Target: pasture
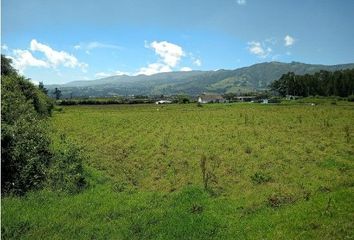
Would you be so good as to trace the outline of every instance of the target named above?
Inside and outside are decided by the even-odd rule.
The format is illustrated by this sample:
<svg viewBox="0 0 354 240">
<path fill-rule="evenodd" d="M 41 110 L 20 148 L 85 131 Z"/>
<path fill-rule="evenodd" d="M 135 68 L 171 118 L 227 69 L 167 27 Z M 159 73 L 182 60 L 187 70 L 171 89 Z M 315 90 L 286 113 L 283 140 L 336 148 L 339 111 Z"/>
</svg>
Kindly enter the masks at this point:
<svg viewBox="0 0 354 240">
<path fill-rule="evenodd" d="M 314 106 L 307 104 L 268 105 L 252 104 L 208 104 L 198 108 L 195 104 L 167 105 L 133 105 L 77 106 L 63 107 L 61 111 L 56 111 L 51 121 L 54 139 L 64 134 L 84 148 L 87 159 L 85 163 L 90 184 L 89 188 L 77 195 L 60 194 L 44 190 L 31 193 L 24 197 L 9 197 L 2 200 L 3 237 L 17 239 L 51 238 L 56 239 L 261 239 L 349 239 L 354 238 L 354 205 L 352 201 L 354 197 L 354 105 L 346 102 L 338 105 L 322 104 Z"/>
</svg>

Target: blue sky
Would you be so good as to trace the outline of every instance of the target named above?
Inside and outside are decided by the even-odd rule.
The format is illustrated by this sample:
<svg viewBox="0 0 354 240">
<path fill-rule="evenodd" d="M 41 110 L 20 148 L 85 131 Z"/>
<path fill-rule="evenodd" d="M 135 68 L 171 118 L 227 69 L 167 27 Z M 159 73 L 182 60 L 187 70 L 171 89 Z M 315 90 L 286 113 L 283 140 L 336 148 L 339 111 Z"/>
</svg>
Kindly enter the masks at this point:
<svg viewBox="0 0 354 240">
<path fill-rule="evenodd" d="M 354 1 L 350 0 L 276 0 L 180 0 L 176 1 L 148 0 L 74 0 L 2 0 L 2 30 L 1 49 L 2 53 L 12 58 L 15 66 L 26 76 L 36 81 L 42 81 L 46 84 L 63 83 L 75 80 L 95 79 L 110 75 L 123 74 L 133 75 L 172 71 L 232 69 L 267 61 L 280 61 L 285 62 L 298 61 L 307 63 L 336 64 L 354 62 Z"/>
</svg>

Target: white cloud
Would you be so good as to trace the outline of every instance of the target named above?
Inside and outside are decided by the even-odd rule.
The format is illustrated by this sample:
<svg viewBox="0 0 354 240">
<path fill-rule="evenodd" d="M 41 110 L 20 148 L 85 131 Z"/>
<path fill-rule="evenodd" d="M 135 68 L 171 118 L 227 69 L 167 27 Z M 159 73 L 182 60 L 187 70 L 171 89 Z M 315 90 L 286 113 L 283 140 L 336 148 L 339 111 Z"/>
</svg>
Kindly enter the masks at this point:
<svg viewBox="0 0 354 240">
<path fill-rule="evenodd" d="M 149 64 L 147 67 L 143 67 L 135 74 L 138 75 L 142 74 L 146 75 L 150 75 L 163 72 L 170 72 L 173 70 L 168 65 L 161 63 L 151 63 L 153 64 Z"/>
<path fill-rule="evenodd" d="M 35 39 L 31 39 L 30 46 L 29 50 L 25 49 L 26 50 L 20 49 L 16 49 L 12 51 L 12 56 L 8 56 L 13 60 L 13 66 L 17 69 L 22 73 L 26 68 L 31 67 L 37 67 L 52 68 L 56 71 L 58 71 L 57 67 L 61 66 L 73 68 L 80 68 L 83 72 L 87 72 L 88 64 L 81 62 L 80 63 L 76 57 L 64 51 L 57 51 L 53 49 L 49 46 L 41 43 Z M 45 58 L 40 59 L 32 55 L 36 52 L 39 52 L 43 54 Z"/>
<path fill-rule="evenodd" d="M 264 42 L 274 45 L 275 45 L 279 42 L 278 41 L 276 38 L 272 37 L 265 39 Z"/>
<path fill-rule="evenodd" d="M 248 43 L 249 47 L 248 48 L 250 52 L 251 53 L 258 56 L 260 58 L 266 58 L 272 51 L 272 49 L 263 45 L 259 42 L 253 41 L 249 42 Z"/>
<path fill-rule="evenodd" d="M 171 72 L 173 68 L 175 68 L 179 63 L 181 59 L 185 54 L 181 46 L 165 41 L 158 42 L 154 41 L 149 44 L 146 40 L 144 46 L 155 51 L 155 54 L 159 56 L 159 59 L 154 63 L 148 64 L 148 66 L 140 68 L 135 75 L 143 74 L 146 75 L 150 75 L 163 72 Z"/>
<path fill-rule="evenodd" d="M 130 75 L 130 73 L 121 71 L 117 70 L 119 71 L 109 72 L 99 72 L 95 74 L 95 77 L 98 78 L 102 78 L 111 76 L 124 75 Z"/>
<path fill-rule="evenodd" d="M 294 44 L 295 40 L 294 38 L 289 35 L 286 35 L 284 39 L 284 43 L 285 41 L 284 45 L 286 46 L 290 46 Z"/>
<path fill-rule="evenodd" d="M 8 50 L 8 46 L 6 44 L 2 44 L 1 46 L 1 50 L 7 51 Z"/>
<path fill-rule="evenodd" d="M 97 42 L 91 42 L 87 44 L 87 49 L 92 50 L 90 49 L 101 48 L 118 49 L 122 49 L 122 47 L 117 45 L 112 44 L 108 44 Z"/>
<path fill-rule="evenodd" d="M 246 5 L 246 0 L 237 0 L 237 4 L 240 5 Z"/>
<path fill-rule="evenodd" d="M 77 58 L 70 54 L 66 52 L 62 51 L 57 51 L 53 49 L 49 46 L 38 42 L 37 40 L 33 39 L 30 44 L 30 49 L 31 51 L 35 51 L 42 52 L 45 56 L 50 65 L 55 68 L 56 66 L 57 68 L 60 64 L 66 67 L 74 68 L 78 67 L 82 69 L 84 72 L 87 67 L 87 64 L 79 62 Z"/>
<path fill-rule="evenodd" d="M 167 42 L 168 41 L 163 41 L 159 42 L 155 41 L 148 46 L 153 49 L 158 56 L 160 56 L 162 61 L 167 65 L 170 67 L 174 67 L 178 64 L 181 59 L 185 54 L 182 48 L 182 47 L 179 46 L 175 44 Z"/>
<path fill-rule="evenodd" d="M 195 59 L 194 61 L 193 59 L 193 64 L 197 66 L 201 66 L 202 64 L 201 60 L 199 59 Z"/>
<path fill-rule="evenodd" d="M 116 49 L 121 50 L 122 48 L 121 46 L 113 44 L 108 44 L 95 41 L 92 42 L 84 43 L 77 44 L 72 47 L 76 50 L 86 50 L 84 51 L 89 55 L 91 50 L 99 48 Z"/>
<path fill-rule="evenodd" d="M 34 84 L 34 85 L 38 86 L 39 85 L 39 81 L 31 79 L 28 80 Z"/>
<path fill-rule="evenodd" d="M 189 53 L 188 55 L 189 55 L 194 66 L 195 65 L 199 67 L 202 65 L 202 62 L 200 58 L 195 57 L 193 53 Z"/>
<path fill-rule="evenodd" d="M 179 70 L 182 71 L 191 71 L 193 70 L 189 67 L 183 67 Z"/>
<path fill-rule="evenodd" d="M 50 65 L 46 62 L 42 60 L 35 58 L 30 51 L 26 50 L 16 49 L 12 51 L 14 56 L 10 58 L 13 60 L 13 64 L 15 68 L 19 70 L 21 73 L 28 67 L 43 67 L 48 68 L 49 66 Z"/>
</svg>

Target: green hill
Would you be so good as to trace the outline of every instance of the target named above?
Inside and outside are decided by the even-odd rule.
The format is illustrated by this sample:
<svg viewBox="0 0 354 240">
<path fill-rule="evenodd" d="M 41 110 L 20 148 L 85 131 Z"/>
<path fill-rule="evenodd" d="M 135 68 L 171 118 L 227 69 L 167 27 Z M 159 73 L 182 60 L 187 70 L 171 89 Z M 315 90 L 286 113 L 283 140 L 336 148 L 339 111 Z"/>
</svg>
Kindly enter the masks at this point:
<svg viewBox="0 0 354 240">
<path fill-rule="evenodd" d="M 283 73 L 292 72 L 299 74 L 313 73 L 322 70 L 332 71 L 344 69 L 354 68 L 354 63 L 337 65 L 321 65 L 307 64 L 296 62 L 287 63 L 275 62 L 266 62 L 233 70 L 203 71 L 177 72 L 161 73 L 148 76 L 147 75 L 129 76 L 125 75 L 115 76 L 89 81 L 75 81 L 60 85 L 48 85 L 47 88 L 52 89 L 56 87 L 61 89 L 64 97 L 73 96 L 77 97 L 92 96 L 98 97 L 120 95 L 159 95 L 182 94 L 197 95 L 205 91 L 209 92 L 226 93 L 231 92 L 261 90 L 266 88 L 272 81 L 280 78 Z"/>
</svg>

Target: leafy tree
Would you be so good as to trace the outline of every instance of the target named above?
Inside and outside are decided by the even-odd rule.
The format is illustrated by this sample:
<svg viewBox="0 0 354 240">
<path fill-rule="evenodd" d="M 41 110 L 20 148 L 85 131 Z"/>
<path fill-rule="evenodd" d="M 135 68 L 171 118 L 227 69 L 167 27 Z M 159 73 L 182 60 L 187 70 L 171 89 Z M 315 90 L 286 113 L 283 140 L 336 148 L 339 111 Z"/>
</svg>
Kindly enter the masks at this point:
<svg viewBox="0 0 354 240">
<path fill-rule="evenodd" d="M 176 98 L 177 103 L 184 104 L 185 104 L 190 102 L 190 98 L 188 96 L 184 95 L 178 95 Z"/>
<path fill-rule="evenodd" d="M 12 60 L 8 58 L 1 54 L 1 75 L 17 75 L 17 71 L 11 66 Z"/>
<path fill-rule="evenodd" d="M 44 86 L 43 82 L 39 82 L 39 87 L 38 85 L 39 90 L 40 90 L 45 94 L 47 95 L 48 93 L 48 91 Z"/>
<path fill-rule="evenodd" d="M 60 90 L 57 88 L 55 88 L 54 92 L 53 92 L 55 96 L 55 97 L 58 101 L 60 99 L 62 95 L 61 90 Z"/>
<path fill-rule="evenodd" d="M 306 96 L 312 95 L 327 96 L 336 96 L 347 97 L 354 92 L 354 69 L 349 69 L 347 70 L 342 70 L 331 72 L 322 70 L 313 74 L 297 75 L 291 72 L 282 75 L 280 79 L 276 80 L 271 83 L 270 88 L 278 93 L 283 96 L 291 94 L 291 95 Z"/>
</svg>

